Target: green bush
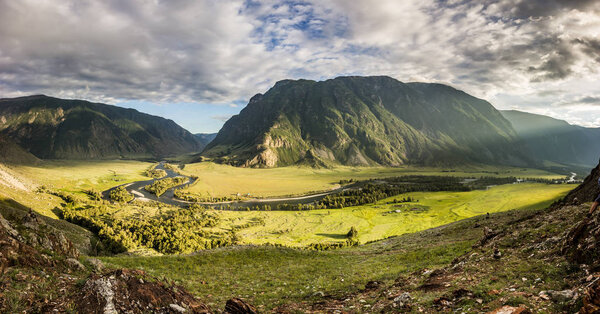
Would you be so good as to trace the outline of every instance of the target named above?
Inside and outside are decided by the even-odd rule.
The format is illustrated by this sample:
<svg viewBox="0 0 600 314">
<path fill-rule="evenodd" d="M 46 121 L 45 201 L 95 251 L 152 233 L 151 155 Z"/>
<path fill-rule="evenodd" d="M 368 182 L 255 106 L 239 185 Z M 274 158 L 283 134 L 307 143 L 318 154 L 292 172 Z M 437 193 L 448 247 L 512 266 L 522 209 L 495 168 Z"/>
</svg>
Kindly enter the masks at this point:
<svg viewBox="0 0 600 314">
<path fill-rule="evenodd" d="M 182 184 L 187 181 L 187 177 L 175 177 L 171 178 L 168 178 L 155 181 L 151 184 L 144 187 L 145 190 L 149 192 L 158 196 L 162 195 L 165 192 L 169 189 Z"/>
<path fill-rule="evenodd" d="M 126 190 L 124 186 L 119 186 L 112 190 L 109 195 L 112 200 L 118 202 L 129 202 L 133 200 L 134 196 Z"/>
</svg>

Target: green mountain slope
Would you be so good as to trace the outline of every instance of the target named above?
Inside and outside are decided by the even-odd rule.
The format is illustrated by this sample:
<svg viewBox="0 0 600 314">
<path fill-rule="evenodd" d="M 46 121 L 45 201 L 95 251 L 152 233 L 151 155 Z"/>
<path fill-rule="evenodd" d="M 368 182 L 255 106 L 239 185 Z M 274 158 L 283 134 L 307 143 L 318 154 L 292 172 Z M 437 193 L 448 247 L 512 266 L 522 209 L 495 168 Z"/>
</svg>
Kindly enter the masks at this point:
<svg viewBox="0 0 600 314">
<path fill-rule="evenodd" d="M 11 139 L 4 135 L 0 135 L 0 163 L 4 163 L 33 164 L 40 162 L 40 160 L 30 153 L 26 151 L 18 145 Z"/>
<path fill-rule="evenodd" d="M 200 143 L 200 144 L 202 147 L 203 148 L 211 142 L 216 137 L 217 133 L 196 133 L 194 135 Z"/>
<path fill-rule="evenodd" d="M 201 144 L 194 136 L 171 120 L 141 113 L 136 110 L 78 100 L 66 100 L 39 95 L 26 97 L 7 99 L 0 99 L 0 133 L 11 138 L 19 145 L 39 158 L 74 159 L 91 159 L 131 157 L 162 157 L 201 150 Z"/>
<path fill-rule="evenodd" d="M 564 164 L 585 166 L 590 168 L 597 164 L 600 153 L 600 128 L 587 128 L 568 124 L 566 121 L 554 119 L 546 116 L 512 110 L 501 111 L 502 115 L 509 120 L 523 142 L 530 150 L 534 158 Z"/>
<path fill-rule="evenodd" d="M 228 120 L 216 137 L 203 151 L 202 156 L 239 166 L 266 167 L 282 166 L 301 163 L 324 166 L 332 164 L 357 165 L 361 166 L 376 165 L 394 166 L 409 163 L 434 164 L 438 165 L 468 162 L 477 162 L 521 165 L 529 163 L 519 147 L 513 145 L 517 135 L 508 121 L 487 102 L 447 86 L 438 84 L 404 83 L 385 76 L 372 77 L 344 77 L 318 82 L 306 80 L 282 80 L 264 94 L 254 96 L 240 114 Z"/>
</svg>

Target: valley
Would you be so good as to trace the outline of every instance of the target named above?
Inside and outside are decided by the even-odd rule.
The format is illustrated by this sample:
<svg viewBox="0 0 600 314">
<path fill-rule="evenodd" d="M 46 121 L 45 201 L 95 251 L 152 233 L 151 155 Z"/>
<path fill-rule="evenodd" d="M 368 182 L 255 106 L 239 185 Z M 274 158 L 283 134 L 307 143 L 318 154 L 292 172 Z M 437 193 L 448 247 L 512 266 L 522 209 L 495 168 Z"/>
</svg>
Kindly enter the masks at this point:
<svg viewBox="0 0 600 314">
<path fill-rule="evenodd" d="M 19 230 L 26 230 L 23 238 L 5 227 L 14 244 L 24 240 L 42 251 L 55 250 L 53 264 L 65 264 L 62 254 L 78 257 L 77 274 L 70 268 L 61 268 L 88 283 L 98 276 L 124 276 L 124 281 L 152 277 L 190 292 L 175 297 L 194 300 L 195 308 L 214 312 L 237 296 L 266 312 L 340 311 L 351 312 L 458 309 L 485 311 L 508 304 L 551 312 L 574 308 L 575 304 L 521 297 L 513 292 L 539 294 L 541 289 L 560 289 L 575 285 L 583 270 L 575 271 L 565 257 L 542 244 L 558 237 L 586 210 L 572 195 L 590 168 L 593 152 L 577 156 L 596 135 L 596 130 L 576 127 L 541 116 L 530 126 L 527 114 L 496 111 L 489 103 L 444 85 L 399 82 L 388 77 L 344 77 L 323 82 L 285 80 L 253 98 L 240 115 L 229 120 L 218 134 L 192 134 L 166 119 L 102 104 L 40 96 L 1 100 L 4 120 L 0 135 L 0 214 Z M 13 312 L 37 307 L 19 297 L 22 286 L 10 280 L 5 299 L 0 296 L 0 308 Z M 523 258 L 529 244 L 551 252 L 552 266 L 546 260 Z M 58 249 L 37 239 L 50 229 L 65 236 Z M 56 300 L 62 295 L 42 282 L 35 293 Z M 58 274 L 48 279 L 77 294 L 77 287 Z M 25 272 L 37 277 L 36 270 L 8 263 L 14 277 Z M 324 121 L 314 121 L 300 109 L 326 111 Z M 506 253 L 499 278 L 494 270 L 499 249 Z M 86 307 L 78 298 L 71 298 L 64 310 Z M 461 129 L 446 120 L 447 116 L 470 125 Z M 538 278 L 533 286 L 512 272 Z M 427 111 L 436 112 L 430 121 L 422 120 Z M 479 262 L 489 270 L 476 272 Z M 397 301 L 408 292 L 411 300 Z M 462 264 L 465 270 L 450 276 Z M 266 120 L 261 118 L 262 111 L 270 112 Z M 125 301 L 125 308 L 138 305 Z M 564 210 L 572 206 L 573 216 Z"/>
</svg>

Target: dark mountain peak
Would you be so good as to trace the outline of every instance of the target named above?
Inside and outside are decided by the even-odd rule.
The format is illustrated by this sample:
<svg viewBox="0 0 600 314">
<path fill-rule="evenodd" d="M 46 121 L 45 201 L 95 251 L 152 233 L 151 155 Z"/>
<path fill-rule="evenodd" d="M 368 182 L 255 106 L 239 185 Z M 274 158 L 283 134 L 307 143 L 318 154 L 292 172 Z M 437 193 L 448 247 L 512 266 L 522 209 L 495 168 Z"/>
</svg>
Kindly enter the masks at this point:
<svg viewBox="0 0 600 314">
<path fill-rule="evenodd" d="M 515 164 L 527 164 L 518 147 L 511 146 L 515 133 L 510 124 L 491 104 L 449 87 L 444 88 L 443 92 L 435 90 L 424 92 L 420 86 L 408 85 L 388 76 L 345 76 L 318 82 L 307 80 L 281 80 L 263 95 L 253 97 L 249 105 L 228 121 L 202 154 L 206 157 L 241 166 L 281 166 L 316 160 L 320 163 L 335 163 L 349 165 L 383 165 L 394 166 L 407 163 L 443 164 L 461 162 L 495 162 Z"/>
</svg>

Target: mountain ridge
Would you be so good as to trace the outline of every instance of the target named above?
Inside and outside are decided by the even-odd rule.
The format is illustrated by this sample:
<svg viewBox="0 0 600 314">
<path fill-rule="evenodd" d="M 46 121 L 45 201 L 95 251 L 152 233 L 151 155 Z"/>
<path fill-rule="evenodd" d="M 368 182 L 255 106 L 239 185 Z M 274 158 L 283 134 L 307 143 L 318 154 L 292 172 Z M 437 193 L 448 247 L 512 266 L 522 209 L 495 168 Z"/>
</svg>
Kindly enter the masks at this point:
<svg viewBox="0 0 600 314">
<path fill-rule="evenodd" d="M 528 148 L 534 158 L 568 165 L 583 166 L 591 168 L 597 164 L 600 151 L 600 128 L 588 128 L 570 124 L 563 120 L 557 119 L 542 115 L 514 110 L 501 110 L 502 115 L 509 120 L 517 132 L 522 144 Z"/>
<path fill-rule="evenodd" d="M 119 158 L 154 157 L 172 156 L 177 154 L 201 151 L 202 146 L 200 142 L 189 132 L 171 120 L 143 113 L 133 109 L 81 100 L 69 100 L 40 95 L 0 99 L 0 132 L 37 157 L 44 159 L 96 159 Z"/>
<path fill-rule="evenodd" d="M 489 103 L 448 86 L 438 84 L 416 83 L 403 83 L 392 78 L 384 76 L 361 77 L 351 76 L 316 82 L 308 80 L 281 80 L 264 94 L 255 94 L 241 112 L 227 121 L 216 137 L 204 150 L 198 160 L 207 158 L 238 166 L 251 167 L 268 167 L 283 166 L 308 162 L 314 164 L 339 164 L 355 166 L 370 166 L 374 165 L 395 166 L 409 163 L 432 164 L 453 164 L 467 162 L 489 162 L 519 165 L 526 165 L 531 163 L 523 152 L 510 145 L 515 141 L 516 133 L 508 121 Z"/>
</svg>

